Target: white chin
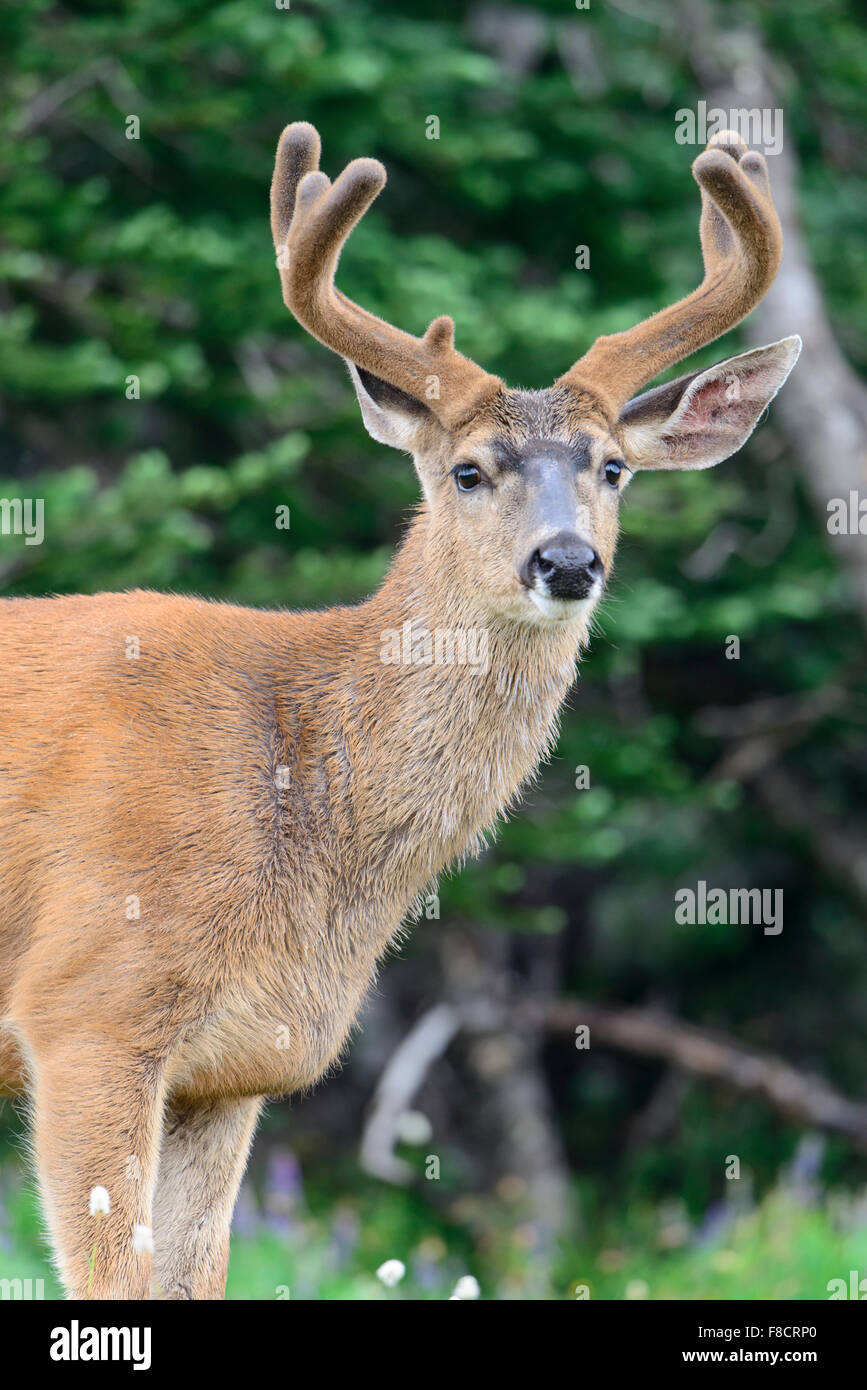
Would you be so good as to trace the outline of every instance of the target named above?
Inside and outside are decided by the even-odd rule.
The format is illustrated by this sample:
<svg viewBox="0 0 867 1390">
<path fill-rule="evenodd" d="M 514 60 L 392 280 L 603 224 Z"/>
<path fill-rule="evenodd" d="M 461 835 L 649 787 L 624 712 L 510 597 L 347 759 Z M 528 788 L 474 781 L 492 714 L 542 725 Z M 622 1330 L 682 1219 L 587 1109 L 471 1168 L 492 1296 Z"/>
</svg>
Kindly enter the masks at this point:
<svg viewBox="0 0 867 1390">
<path fill-rule="evenodd" d="M 601 587 L 595 583 L 590 594 L 584 599 L 569 600 L 554 598 L 534 590 L 528 590 L 528 597 L 540 616 L 552 623 L 586 620 L 598 601 Z"/>
</svg>

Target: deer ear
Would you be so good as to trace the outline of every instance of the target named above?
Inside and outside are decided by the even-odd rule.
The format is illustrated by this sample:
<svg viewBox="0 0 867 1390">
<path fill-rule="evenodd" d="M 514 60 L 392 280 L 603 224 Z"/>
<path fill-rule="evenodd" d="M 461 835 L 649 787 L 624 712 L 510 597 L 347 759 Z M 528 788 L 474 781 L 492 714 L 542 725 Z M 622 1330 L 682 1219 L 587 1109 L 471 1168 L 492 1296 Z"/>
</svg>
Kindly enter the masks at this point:
<svg viewBox="0 0 867 1390">
<path fill-rule="evenodd" d="M 376 441 L 410 453 L 414 452 L 424 431 L 436 424 L 433 414 L 424 404 L 402 390 L 386 382 L 351 362 L 347 363 L 356 391 L 366 430 Z"/>
<path fill-rule="evenodd" d="M 776 343 L 728 359 L 704 371 L 682 377 L 635 397 L 622 408 L 619 422 L 627 461 L 631 469 L 701 469 L 716 465 L 737 451 L 751 434 L 760 417 L 787 378 L 799 356 L 802 344 L 799 336 L 790 336 Z"/>
</svg>

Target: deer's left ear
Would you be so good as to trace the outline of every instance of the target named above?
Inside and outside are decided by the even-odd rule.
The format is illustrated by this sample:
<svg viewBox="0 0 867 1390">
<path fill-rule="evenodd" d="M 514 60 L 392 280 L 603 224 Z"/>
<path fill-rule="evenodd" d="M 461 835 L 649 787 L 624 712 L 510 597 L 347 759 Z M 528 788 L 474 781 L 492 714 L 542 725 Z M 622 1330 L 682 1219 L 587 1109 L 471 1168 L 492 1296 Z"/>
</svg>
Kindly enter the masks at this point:
<svg viewBox="0 0 867 1390">
<path fill-rule="evenodd" d="M 750 436 L 761 415 L 786 380 L 801 351 L 802 341 L 797 335 L 725 360 L 702 372 L 687 375 L 637 396 L 623 407 L 619 421 L 627 464 L 633 469 L 703 469 L 719 463 L 737 451 Z"/>
<path fill-rule="evenodd" d="M 435 419 L 427 406 L 402 390 L 347 361 L 367 431 L 375 441 L 412 454 L 418 448 L 424 433 L 435 427 Z"/>
</svg>

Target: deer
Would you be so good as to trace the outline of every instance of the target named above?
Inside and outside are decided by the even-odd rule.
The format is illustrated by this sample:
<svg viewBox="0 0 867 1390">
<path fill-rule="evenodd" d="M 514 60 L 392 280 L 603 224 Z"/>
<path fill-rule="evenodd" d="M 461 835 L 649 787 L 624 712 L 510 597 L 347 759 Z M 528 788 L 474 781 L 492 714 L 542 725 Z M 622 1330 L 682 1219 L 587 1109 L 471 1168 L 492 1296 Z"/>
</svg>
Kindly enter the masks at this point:
<svg viewBox="0 0 867 1390">
<path fill-rule="evenodd" d="M 381 961 L 440 872 L 478 852 L 555 744 L 560 713 L 614 563 L 620 495 L 637 471 L 712 467 L 738 451 L 795 364 L 802 344 L 795 335 L 646 389 L 647 383 L 738 324 L 766 292 L 778 269 L 782 243 L 765 161 L 733 132 L 719 133 L 695 159 L 704 277 L 696 290 L 627 331 L 601 337 L 548 389 L 514 389 L 456 351 L 452 319 L 440 316 L 417 338 L 352 303 L 334 284 L 341 248 L 387 180 L 379 161 L 355 158 L 333 182 L 319 169 L 320 139 L 311 124 L 297 121 L 281 133 L 271 193 L 271 224 L 285 307 L 312 337 L 346 361 L 369 435 L 413 458 L 422 499 L 378 591 L 361 603 L 316 611 L 260 610 L 156 591 L 4 599 L 0 604 L 0 1072 L 5 1093 L 24 1093 L 32 1114 L 32 1151 L 55 1265 L 68 1298 L 217 1300 L 225 1295 L 231 1217 L 263 1099 L 306 1091 L 339 1062 Z"/>
</svg>

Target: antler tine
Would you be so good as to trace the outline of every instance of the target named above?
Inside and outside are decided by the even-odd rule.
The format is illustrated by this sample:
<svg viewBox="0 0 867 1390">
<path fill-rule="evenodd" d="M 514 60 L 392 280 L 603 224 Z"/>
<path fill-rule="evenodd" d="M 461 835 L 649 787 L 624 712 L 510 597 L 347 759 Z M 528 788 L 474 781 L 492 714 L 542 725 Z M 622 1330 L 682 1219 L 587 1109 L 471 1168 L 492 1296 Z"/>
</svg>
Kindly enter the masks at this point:
<svg viewBox="0 0 867 1390">
<path fill-rule="evenodd" d="M 613 415 L 636 391 L 664 370 L 720 336 L 741 321 L 766 293 L 778 270 L 781 252 L 781 229 L 771 195 L 764 156 L 748 150 L 738 133 L 727 131 L 717 134 L 693 163 L 693 174 L 701 189 L 700 237 L 705 269 L 703 283 L 692 293 L 628 331 L 600 338 L 559 381 L 561 385 L 589 391 L 602 398 Z"/>
<path fill-rule="evenodd" d="M 454 427 L 501 387 L 502 383 L 456 351 L 453 344 L 454 326 L 450 317 L 436 318 L 421 339 L 395 328 L 347 299 L 333 284 L 339 257 L 346 238 L 386 183 L 385 168 L 376 160 L 363 158 L 352 161 L 333 183 L 319 170 L 320 138 L 312 125 L 300 121 L 287 127 L 280 138 L 271 190 L 271 222 L 284 300 L 290 311 L 313 336 L 351 362 L 428 405 L 444 424 Z"/>
</svg>

